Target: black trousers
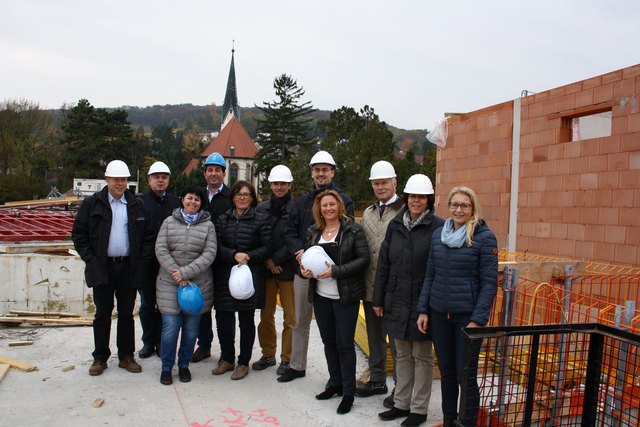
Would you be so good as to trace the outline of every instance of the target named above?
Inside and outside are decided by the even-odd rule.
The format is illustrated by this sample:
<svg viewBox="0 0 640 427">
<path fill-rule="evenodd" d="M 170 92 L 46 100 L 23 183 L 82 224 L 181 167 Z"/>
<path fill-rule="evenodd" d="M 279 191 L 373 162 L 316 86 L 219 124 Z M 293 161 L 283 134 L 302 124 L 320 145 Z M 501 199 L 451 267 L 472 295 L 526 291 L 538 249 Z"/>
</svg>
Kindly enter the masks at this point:
<svg viewBox="0 0 640 427">
<path fill-rule="evenodd" d="M 134 354 L 135 348 L 135 338 L 133 313 L 137 290 L 129 285 L 132 273 L 128 262 L 114 262 L 108 261 L 108 284 L 104 286 L 97 286 L 93 288 L 93 297 L 96 310 L 93 325 L 95 349 L 93 353 L 93 358 L 106 362 L 111 355 L 110 344 L 111 318 L 114 306 L 114 295 L 117 302 L 118 317 L 117 322 L 117 343 L 119 359 Z"/>
<path fill-rule="evenodd" d="M 251 359 L 253 346 L 255 341 L 256 331 L 254 319 L 255 315 L 255 310 L 229 311 L 215 310 L 217 330 L 221 348 L 221 359 L 231 363 L 235 363 L 235 343 L 236 321 L 236 312 L 239 320 L 240 338 L 240 352 L 238 358 L 238 364 L 248 366 Z"/>
</svg>

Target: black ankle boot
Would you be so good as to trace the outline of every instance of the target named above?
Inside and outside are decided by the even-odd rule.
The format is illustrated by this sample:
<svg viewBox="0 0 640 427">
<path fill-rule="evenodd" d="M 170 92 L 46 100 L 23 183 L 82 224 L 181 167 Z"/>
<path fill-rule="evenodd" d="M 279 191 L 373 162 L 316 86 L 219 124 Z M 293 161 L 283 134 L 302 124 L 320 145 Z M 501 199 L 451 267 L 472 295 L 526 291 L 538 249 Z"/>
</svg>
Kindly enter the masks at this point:
<svg viewBox="0 0 640 427">
<path fill-rule="evenodd" d="M 343 396 L 342 400 L 337 409 L 337 413 L 340 414 L 344 414 L 349 413 L 353 405 L 354 400 L 354 396 Z"/>
<path fill-rule="evenodd" d="M 342 390 L 343 390 L 341 386 L 328 386 L 324 391 L 314 397 L 319 400 L 327 400 L 334 396 L 335 395 L 342 396 Z"/>
</svg>

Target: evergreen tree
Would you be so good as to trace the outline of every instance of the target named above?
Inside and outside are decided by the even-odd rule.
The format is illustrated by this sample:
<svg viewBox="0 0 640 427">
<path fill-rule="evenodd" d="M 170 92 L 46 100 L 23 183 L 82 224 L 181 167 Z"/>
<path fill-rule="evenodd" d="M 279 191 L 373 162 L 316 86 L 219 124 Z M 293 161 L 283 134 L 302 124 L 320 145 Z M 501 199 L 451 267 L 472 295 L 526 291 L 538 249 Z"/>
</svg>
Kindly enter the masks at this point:
<svg viewBox="0 0 640 427">
<path fill-rule="evenodd" d="M 337 165 L 336 184 L 355 200 L 370 200 L 372 196 L 368 175 L 372 164 L 379 160 L 385 160 L 392 161 L 394 146 L 392 133 L 388 129 L 386 123 L 380 120 L 373 108 L 366 105 L 358 113 L 351 107 L 343 107 L 331 113 L 329 120 L 325 122 L 327 137 L 321 144 L 322 148 L 326 150 L 332 154 Z"/>
<path fill-rule="evenodd" d="M 62 127 L 64 134 L 62 141 L 62 146 L 64 153 L 61 157 L 61 162 L 63 166 L 63 182 L 64 186 L 70 186 L 74 177 L 79 178 L 102 178 L 107 163 L 112 160 L 117 159 L 123 160 L 129 167 L 134 179 L 137 171 L 142 167 L 143 158 L 133 138 L 133 131 L 128 120 L 128 114 L 123 108 L 110 111 L 103 108 L 95 108 L 85 99 L 81 99 L 76 106 L 65 112 L 65 122 Z"/>
<path fill-rule="evenodd" d="M 312 119 L 308 115 L 314 111 L 310 101 L 300 102 L 305 93 L 292 77 L 286 74 L 282 74 L 274 79 L 274 87 L 277 99 L 272 102 L 263 102 L 263 107 L 257 107 L 264 114 L 264 118 L 256 118 L 258 135 L 256 139 L 260 146 L 260 150 L 256 158 L 256 173 L 268 173 L 273 166 L 283 163 L 289 166 L 296 178 L 308 177 L 308 168 L 301 170 L 300 162 L 291 162 L 296 156 L 308 155 L 314 140 L 309 137 Z"/>
</svg>

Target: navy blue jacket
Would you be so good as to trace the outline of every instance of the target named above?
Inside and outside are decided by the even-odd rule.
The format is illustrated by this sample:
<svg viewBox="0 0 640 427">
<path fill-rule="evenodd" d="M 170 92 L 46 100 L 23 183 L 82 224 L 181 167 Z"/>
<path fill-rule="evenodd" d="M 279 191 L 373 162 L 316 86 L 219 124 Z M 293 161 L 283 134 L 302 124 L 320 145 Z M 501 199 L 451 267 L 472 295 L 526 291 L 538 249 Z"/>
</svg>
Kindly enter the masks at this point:
<svg viewBox="0 0 640 427">
<path fill-rule="evenodd" d="M 459 248 L 451 248 L 441 242 L 442 226 L 434 232 L 431 241 L 430 252 L 424 281 L 417 309 L 418 313 L 427 313 L 431 310 L 446 314 L 471 314 L 470 321 L 482 326 L 487 324 L 494 299 L 497 293 L 498 263 L 498 254 L 496 238 L 484 221 L 480 220 L 474 233 L 472 246 L 467 248 L 466 244 Z"/>
</svg>

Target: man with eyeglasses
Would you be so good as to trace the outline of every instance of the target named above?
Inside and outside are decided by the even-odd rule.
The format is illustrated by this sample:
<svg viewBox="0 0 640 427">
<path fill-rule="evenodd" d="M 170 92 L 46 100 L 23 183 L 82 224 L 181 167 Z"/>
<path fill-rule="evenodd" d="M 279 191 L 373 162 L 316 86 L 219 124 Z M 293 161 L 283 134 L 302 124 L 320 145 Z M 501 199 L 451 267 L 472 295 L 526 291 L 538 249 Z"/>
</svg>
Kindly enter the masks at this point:
<svg viewBox="0 0 640 427">
<path fill-rule="evenodd" d="M 290 219 L 285 228 L 285 238 L 290 251 L 299 263 L 304 250 L 304 239 L 310 226 L 315 223 L 312 211 L 313 202 L 317 194 L 324 190 L 331 189 L 336 190 L 343 199 L 348 216 L 354 217 L 354 211 L 351 198 L 334 185 L 333 180 L 335 174 L 336 164 L 331 154 L 325 151 L 319 151 L 310 160 L 311 176 L 315 186 L 308 193 L 297 198 L 289 213 Z M 294 277 L 294 299 L 296 323 L 292 333 L 292 348 L 289 367 L 278 379 L 279 382 L 288 382 L 305 376 L 306 370 L 310 325 L 312 317 L 313 307 L 309 302 L 308 297 L 309 280 L 301 276 L 298 270 Z"/>
</svg>

